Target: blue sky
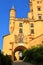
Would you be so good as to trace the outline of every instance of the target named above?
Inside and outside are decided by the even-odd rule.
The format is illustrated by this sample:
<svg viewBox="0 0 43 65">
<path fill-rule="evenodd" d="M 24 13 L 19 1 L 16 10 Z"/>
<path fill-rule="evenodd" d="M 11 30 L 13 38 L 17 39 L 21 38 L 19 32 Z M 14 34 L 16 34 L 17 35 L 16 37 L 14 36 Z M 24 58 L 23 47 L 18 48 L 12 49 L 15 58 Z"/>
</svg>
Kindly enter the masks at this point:
<svg viewBox="0 0 43 65">
<path fill-rule="evenodd" d="M 19 18 L 27 18 L 27 14 L 29 11 L 29 0 L 0 0 L 0 49 L 2 49 L 3 41 L 3 36 L 9 34 L 9 19 L 10 15 L 9 17 L 10 13 L 10 10 L 12 7 L 13 4 L 16 11 L 16 17 Z"/>
</svg>

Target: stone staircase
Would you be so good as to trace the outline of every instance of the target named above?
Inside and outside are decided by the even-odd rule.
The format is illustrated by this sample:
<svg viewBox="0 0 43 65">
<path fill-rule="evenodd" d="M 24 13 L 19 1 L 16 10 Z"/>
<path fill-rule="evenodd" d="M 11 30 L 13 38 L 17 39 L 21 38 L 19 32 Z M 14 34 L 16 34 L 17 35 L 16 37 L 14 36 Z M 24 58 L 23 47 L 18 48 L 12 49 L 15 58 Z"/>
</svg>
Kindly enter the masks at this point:
<svg viewBox="0 0 43 65">
<path fill-rule="evenodd" d="M 32 65 L 32 64 L 21 61 L 13 61 L 13 64 L 11 65 Z"/>
</svg>

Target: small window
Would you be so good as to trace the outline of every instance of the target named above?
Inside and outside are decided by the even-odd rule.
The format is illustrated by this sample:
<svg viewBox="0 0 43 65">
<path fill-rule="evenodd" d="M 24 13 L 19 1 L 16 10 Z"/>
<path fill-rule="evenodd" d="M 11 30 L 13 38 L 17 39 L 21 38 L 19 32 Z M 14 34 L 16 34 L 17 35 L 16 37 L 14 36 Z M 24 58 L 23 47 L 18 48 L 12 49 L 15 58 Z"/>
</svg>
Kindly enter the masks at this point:
<svg viewBox="0 0 43 65">
<path fill-rule="evenodd" d="M 41 16 L 39 16 L 39 19 L 41 19 Z"/>
<path fill-rule="evenodd" d="M 42 42 L 43 44 L 43 41 Z"/>
<path fill-rule="evenodd" d="M 32 2 L 30 2 L 30 6 L 32 6 Z"/>
<path fill-rule="evenodd" d="M 38 18 L 41 20 L 42 19 L 42 15 L 40 14 L 38 14 Z"/>
<path fill-rule="evenodd" d="M 34 25 L 35 24 L 31 23 L 31 27 L 34 27 Z"/>
<path fill-rule="evenodd" d="M 19 33 L 23 33 L 22 29 L 19 29 Z"/>
<path fill-rule="evenodd" d="M 39 1 L 36 2 L 39 4 Z"/>
<path fill-rule="evenodd" d="M 31 12 L 33 12 L 33 9 L 31 9 Z"/>
<path fill-rule="evenodd" d="M 31 33 L 34 34 L 34 29 L 31 29 Z"/>
<path fill-rule="evenodd" d="M 22 27 L 22 23 L 20 23 L 19 26 Z"/>
<path fill-rule="evenodd" d="M 38 11 L 41 11 L 41 7 L 38 7 Z"/>
<path fill-rule="evenodd" d="M 38 4 L 42 2 L 43 1 L 37 1 Z"/>
</svg>

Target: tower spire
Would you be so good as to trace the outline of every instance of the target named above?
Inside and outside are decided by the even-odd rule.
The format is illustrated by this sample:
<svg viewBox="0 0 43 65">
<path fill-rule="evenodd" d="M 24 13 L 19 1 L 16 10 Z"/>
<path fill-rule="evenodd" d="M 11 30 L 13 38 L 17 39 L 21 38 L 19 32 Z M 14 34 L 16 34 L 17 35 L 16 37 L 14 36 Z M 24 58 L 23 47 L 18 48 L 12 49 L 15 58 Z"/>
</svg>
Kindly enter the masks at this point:
<svg viewBox="0 0 43 65">
<path fill-rule="evenodd" d="M 14 5 L 12 5 L 12 9 L 14 9 Z"/>
</svg>

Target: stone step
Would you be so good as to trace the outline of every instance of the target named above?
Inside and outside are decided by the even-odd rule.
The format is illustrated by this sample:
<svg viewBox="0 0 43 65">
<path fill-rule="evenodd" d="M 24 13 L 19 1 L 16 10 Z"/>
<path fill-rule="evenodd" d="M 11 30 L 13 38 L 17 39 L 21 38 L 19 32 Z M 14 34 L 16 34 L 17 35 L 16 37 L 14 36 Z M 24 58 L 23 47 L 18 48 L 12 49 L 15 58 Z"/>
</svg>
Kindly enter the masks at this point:
<svg viewBox="0 0 43 65">
<path fill-rule="evenodd" d="M 13 64 L 11 65 L 32 65 L 32 64 L 20 61 L 13 61 Z"/>
</svg>

